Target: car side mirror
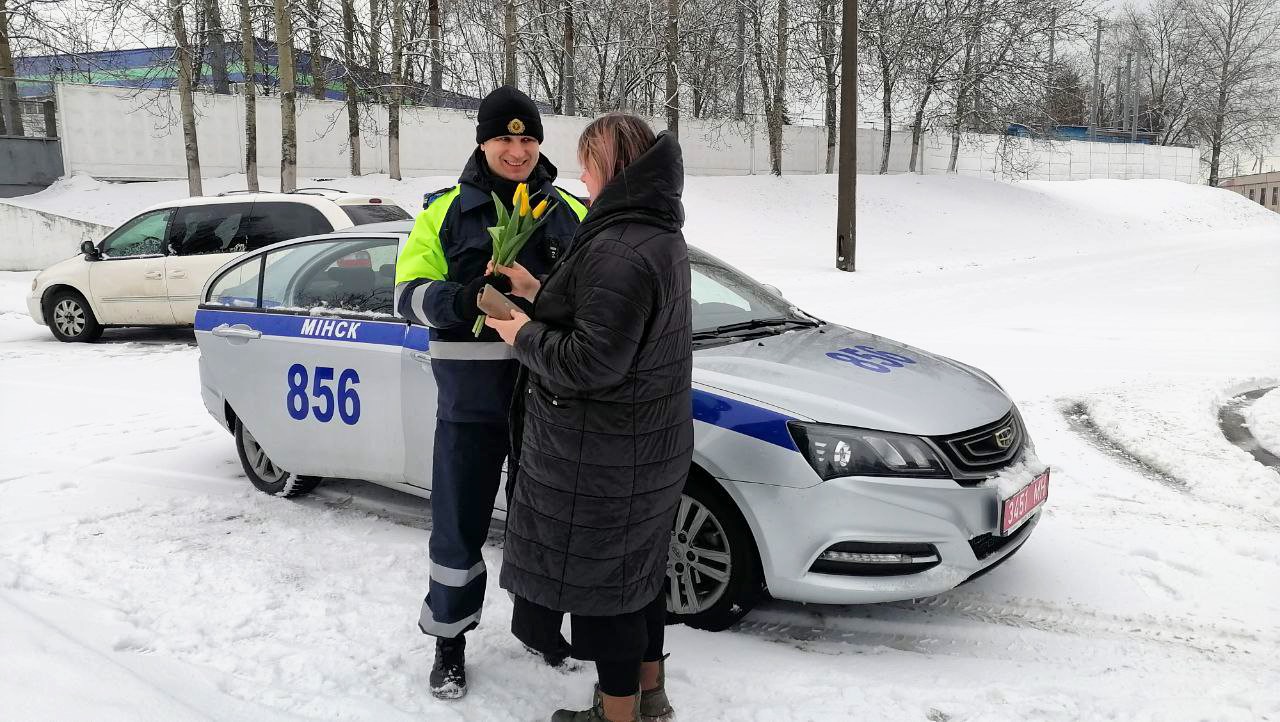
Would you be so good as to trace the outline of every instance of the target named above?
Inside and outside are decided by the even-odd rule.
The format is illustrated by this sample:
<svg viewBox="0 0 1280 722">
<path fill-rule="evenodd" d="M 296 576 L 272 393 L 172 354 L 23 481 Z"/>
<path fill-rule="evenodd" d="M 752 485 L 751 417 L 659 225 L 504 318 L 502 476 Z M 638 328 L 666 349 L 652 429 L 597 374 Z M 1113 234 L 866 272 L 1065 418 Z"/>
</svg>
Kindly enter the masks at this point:
<svg viewBox="0 0 1280 722">
<path fill-rule="evenodd" d="M 80 251 L 90 260 L 98 260 L 101 256 L 96 244 L 91 241 L 86 240 L 81 244 Z"/>
</svg>

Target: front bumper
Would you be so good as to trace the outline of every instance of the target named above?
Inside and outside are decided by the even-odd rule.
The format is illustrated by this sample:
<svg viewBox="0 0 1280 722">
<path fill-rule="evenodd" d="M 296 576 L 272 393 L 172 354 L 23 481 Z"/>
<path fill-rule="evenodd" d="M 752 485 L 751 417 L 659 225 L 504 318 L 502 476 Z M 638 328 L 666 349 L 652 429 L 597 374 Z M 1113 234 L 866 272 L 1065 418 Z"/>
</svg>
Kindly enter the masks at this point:
<svg viewBox="0 0 1280 722">
<path fill-rule="evenodd" d="M 26 296 L 26 301 L 29 313 L 34 322 L 40 325 L 47 325 L 44 318 L 40 294 Z"/>
<path fill-rule="evenodd" d="M 1021 547 L 1040 520 L 1039 510 L 1009 537 L 992 537 L 998 523 L 999 497 L 994 487 L 963 487 L 950 480 L 852 477 L 831 480 L 805 489 L 726 481 L 722 482 L 738 502 L 757 541 L 766 582 L 773 597 L 792 601 L 839 604 L 878 603 L 931 596 L 946 592 L 1002 562 Z M 850 576 L 809 571 L 822 552 L 839 542 L 929 544 L 936 548 L 941 563 L 918 573 L 887 576 Z"/>
</svg>

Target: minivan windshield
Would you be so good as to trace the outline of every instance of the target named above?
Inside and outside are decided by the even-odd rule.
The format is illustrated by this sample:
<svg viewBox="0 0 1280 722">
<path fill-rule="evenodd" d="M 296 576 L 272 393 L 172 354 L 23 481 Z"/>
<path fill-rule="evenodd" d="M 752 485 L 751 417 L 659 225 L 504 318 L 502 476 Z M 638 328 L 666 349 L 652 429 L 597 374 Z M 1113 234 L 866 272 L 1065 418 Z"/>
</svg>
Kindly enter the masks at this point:
<svg viewBox="0 0 1280 722">
<path fill-rule="evenodd" d="M 691 247 L 689 251 L 691 275 L 692 323 L 695 344 L 700 344 L 738 340 L 746 336 L 770 335 L 797 328 L 816 326 L 819 322 L 807 316 L 754 280 L 707 254 Z"/>
</svg>

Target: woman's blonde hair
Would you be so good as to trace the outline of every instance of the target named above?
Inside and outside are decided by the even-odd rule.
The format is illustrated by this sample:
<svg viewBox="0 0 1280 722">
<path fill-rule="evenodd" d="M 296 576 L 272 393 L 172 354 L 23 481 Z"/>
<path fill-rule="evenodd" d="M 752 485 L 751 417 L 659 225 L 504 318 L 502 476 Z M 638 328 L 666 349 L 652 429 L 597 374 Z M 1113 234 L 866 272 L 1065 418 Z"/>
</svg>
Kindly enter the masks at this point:
<svg viewBox="0 0 1280 722">
<path fill-rule="evenodd" d="M 598 179 L 602 187 L 654 145 L 656 137 L 649 125 L 639 116 L 614 111 L 595 119 L 583 131 L 579 139 L 577 152 L 580 160 Z"/>
</svg>

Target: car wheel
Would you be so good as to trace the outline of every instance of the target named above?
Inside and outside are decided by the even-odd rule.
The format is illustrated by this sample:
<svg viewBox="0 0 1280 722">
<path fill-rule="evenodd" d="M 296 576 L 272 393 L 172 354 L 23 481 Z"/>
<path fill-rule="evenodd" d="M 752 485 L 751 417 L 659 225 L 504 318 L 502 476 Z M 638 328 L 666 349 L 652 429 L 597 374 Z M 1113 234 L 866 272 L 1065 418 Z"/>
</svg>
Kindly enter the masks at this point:
<svg viewBox="0 0 1280 722">
<path fill-rule="evenodd" d="M 672 533 L 668 560 L 666 594 L 670 621 L 709 631 L 720 631 L 737 622 L 754 606 L 762 591 L 758 554 L 750 530 L 731 498 L 711 480 L 691 476 L 679 505 Z"/>
<path fill-rule="evenodd" d="M 47 324 L 56 338 L 64 342 L 94 342 L 102 335 L 102 327 L 97 321 L 87 301 L 78 292 L 67 290 L 54 293 L 45 310 Z"/>
<path fill-rule="evenodd" d="M 246 475 L 254 486 L 265 493 L 287 498 L 295 497 L 309 493 L 320 483 L 321 478 L 313 476 L 301 476 L 285 470 L 274 464 L 241 421 L 237 419 L 235 423 L 235 435 L 238 454 Z"/>
</svg>

